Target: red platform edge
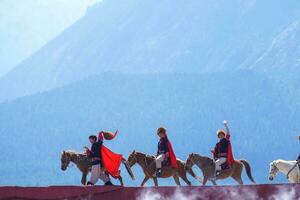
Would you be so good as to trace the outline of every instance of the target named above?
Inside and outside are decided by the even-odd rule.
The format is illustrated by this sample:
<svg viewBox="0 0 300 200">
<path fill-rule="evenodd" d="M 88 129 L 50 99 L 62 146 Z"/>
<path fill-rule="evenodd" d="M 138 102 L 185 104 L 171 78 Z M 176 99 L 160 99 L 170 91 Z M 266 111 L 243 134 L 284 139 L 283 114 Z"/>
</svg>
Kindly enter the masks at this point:
<svg viewBox="0 0 300 200">
<path fill-rule="evenodd" d="M 38 187 L 18 187 L 14 186 L 0 187 L 0 199 L 17 200 L 73 200 L 86 199 L 90 200 L 97 199 L 107 199 L 111 200 L 130 199 L 137 199 L 139 200 L 152 198 L 157 195 L 161 199 L 180 199 L 184 197 L 190 199 L 259 199 L 300 199 L 300 184 L 266 184 L 264 185 L 255 185 L 233 186 L 203 186 L 163 187 L 130 187 L 108 186 L 95 186 L 91 187 L 71 186 L 60 186 Z"/>
</svg>

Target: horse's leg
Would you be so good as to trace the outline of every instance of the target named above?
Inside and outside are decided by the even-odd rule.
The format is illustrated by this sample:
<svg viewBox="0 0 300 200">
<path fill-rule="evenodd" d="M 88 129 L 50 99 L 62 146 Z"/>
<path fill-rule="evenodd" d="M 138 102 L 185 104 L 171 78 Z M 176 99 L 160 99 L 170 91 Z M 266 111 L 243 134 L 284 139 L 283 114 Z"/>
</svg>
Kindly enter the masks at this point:
<svg viewBox="0 0 300 200">
<path fill-rule="evenodd" d="M 149 177 L 147 176 L 145 176 L 141 184 L 141 187 L 143 187 L 145 183 L 149 180 Z"/>
<path fill-rule="evenodd" d="M 178 186 L 182 185 L 180 183 L 179 176 L 177 175 L 173 175 L 173 177 L 177 186 Z"/>
<path fill-rule="evenodd" d="M 191 183 L 187 178 L 185 171 L 183 174 L 180 174 L 180 178 L 182 178 L 187 185 L 190 186 L 191 186 Z"/>
<path fill-rule="evenodd" d="M 82 178 L 81 181 L 82 185 L 86 185 L 87 174 L 89 174 L 87 172 L 83 172 L 82 174 Z"/>
<path fill-rule="evenodd" d="M 208 180 L 208 177 L 204 175 L 203 181 L 202 185 L 205 186 Z"/>
<path fill-rule="evenodd" d="M 238 182 L 239 185 L 243 185 L 243 181 L 241 177 L 233 175 L 232 178 L 237 182 Z"/>
<path fill-rule="evenodd" d="M 239 183 L 237 184 L 243 185 L 243 181 L 240 177 L 239 179 L 234 179 Z"/>
<path fill-rule="evenodd" d="M 243 181 L 241 177 L 242 177 L 242 175 L 243 165 L 237 165 L 237 167 L 232 169 L 233 171 L 233 172 L 231 176 L 236 182 L 238 182 L 239 185 L 243 185 Z"/>
<path fill-rule="evenodd" d="M 215 180 L 211 180 L 212 184 L 216 186 L 217 184 Z"/>
<path fill-rule="evenodd" d="M 119 179 L 121 186 L 124 186 L 123 180 L 121 175 L 118 179 Z"/>
<path fill-rule="evenodd" d="M 192 168 L 188 169 L 187 168 L 187 172 L 194 178 L 200 182 L 200 185 L 203 181 L 203 179 L 197 176 L 192 169 Z"/>
<path fill-rule="evenodd" d="M 158 186 L 158 182 L 157 177 L 153 177 L 154 184 L 157 188 Z"/>
</svg>

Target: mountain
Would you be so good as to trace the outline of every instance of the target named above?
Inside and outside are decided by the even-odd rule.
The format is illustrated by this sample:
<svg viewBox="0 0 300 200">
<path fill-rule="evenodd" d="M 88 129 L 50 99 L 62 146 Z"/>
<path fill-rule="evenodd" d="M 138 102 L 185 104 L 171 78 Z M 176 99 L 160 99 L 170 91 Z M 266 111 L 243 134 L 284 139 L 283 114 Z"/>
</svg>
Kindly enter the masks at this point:
<svg viewBox="0 0 300 200">
<path fill-rule="evenodd" d="M 68 0 L 59 0 L 45 1 L 29 0 L 16 2 L 7 0 L 1 0 L 0 3 L 0 48 L 0 61 L 1 65 L 0 70 L 0 76 L 4 75 L 17 65 L 37 51 L 49 41 L 61 33 L 61 32 L 83 16 L 87 8 L 98 1 L 94 0 L 86 0 L 88 1 L 73 0 L 71 4 Z"/>
<path fill-rule="evenodd" d="M 292 26 L 292 30 L 298 33 L 299 29 L 293 28 L 300 15 L 298 11 L 300 6 L 296 0 L 285 2 L 269 0 L 265 1 L 248 1 L 234 0 L 229 2 L 224 0 L 203 1 L 193 0 L 188 2 L 167 0 L 147 0 L 143 1 L 135 0 L 125 0 L 121 2 L 114 0 L 106 0 L 89 9 L 85 16 L 64 32 L 14 69 L 0 80 L 0 102 L 6 101 L 59 87 L 88 77 L 107 72 L 148 74 L 157 73 L 207 73 L 243 69 L 272 69 L 278 65 L 285 69 L 287 65 L 294 64 L 298 62 L 290 62 L 290 55 L 294 61 L 298 51 L 299 41 L 295 39 L 290 42 L 272 46 L 275 40 L 282 39 L 278 35 L 284 35 L 287 27 Z M 287 53 L 276 54 L 285 50 L 289 49 Z M 284 57 L 283 62 L 274 62 Z"/>
<path fill-rule="evenodd" d="M 154 155 L 158 139 L 155 133 L 156 128 L 162 125 L 166 126 L 178 157 L 185 160 L 190 152 L 194 152 L 209 155 L 211 149 L 217 141 L 216 134 L 217 129 L 222 128 L 222 122 L 225 117 L 228 121 L 231 129 L 234 152 L 236 158 L 245 158 L 249 160 L 253 169 L 253 173 L 258 182 L 266 182 L 268 163 L 277 158 L 293 159 L 297 155 L 296 142 L 294 129 L 297 125 L 298 121 L 290 116 L 290 111 L 276 85 L 269 79 L 263 75 L 247 70 L 246 71 L 226 72 L 201 75 L 181 74 L 143 75 L 108 73 L 86 79 L 61 88 L 8 102 L 0 105 L 0 145 L 2 149 L 0 156 L 0 185 L 40 185 L 63 184 L 79 184 L 80 175 L 74 167 L 65 172 L 60 171 L 60 152 L 65 149 L 73 149 L 81 151 L 83 145 L 88 145 L 87 136 L 102 129 L 113 130 L 119 129 L 120 133 L 115 140 L 105 142 L 111 149 L 122 154 L 126 157 L 134 149 L 142 151 Z M 126 185 L 137 185 L 141 180 L 141 172 L 138 167 L 134 167 L 138 180 L 133 182 L 125 175 Z M 172 184 L 164 180 L 160 180 L 165 184 Z"/>
<path fill-rule="evenodd" d="M 294 110 L 293 114 L 297 115 L 296 119 L 300 117 L 299 113 L 300 103 L 300 91 L 298 86 L 300 83 L 300 20 L 295 20 L 282 29 L 283 30 L 274 37 L 266 51 L 251 65 L 251 68 L 255 70 L 265 74 L 279 85 L 281 86 L 281 90 L 285 93 L 286 102 Z"/>
</svg>

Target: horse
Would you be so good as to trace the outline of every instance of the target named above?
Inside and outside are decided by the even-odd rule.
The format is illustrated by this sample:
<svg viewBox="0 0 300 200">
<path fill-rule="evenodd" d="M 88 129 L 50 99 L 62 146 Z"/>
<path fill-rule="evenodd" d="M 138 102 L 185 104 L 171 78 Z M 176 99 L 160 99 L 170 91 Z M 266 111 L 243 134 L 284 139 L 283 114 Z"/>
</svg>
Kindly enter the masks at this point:
<svg viewBox="0 0 300 200">
<path fill-rule="evenodd" d="M 215 178 L 215 164 L 214 160 L 208 157 L 202 156 L 201 155 L 192 153 L 193 154 L 190 154 L 186 162 L 186 168 L 188 169 L 193 167 L 193 165 L 197 165 L 201 170 L 204 176 L 202 184 L 205 185 L 209 179 L 213 184 L 213 185 L 217 185 L 215 180 L 220 180 L 225 179 L 229 177 L 232 177 L 238 184 L 242 185 L 243 183 L 241 176 L 243 169 L 243 165 L 245 166 L 247 175 L 249 179 L 250 179 L 252 183 L 255 183 L 251 173 L 251 169 L 250 165 L 247 161 L 242 159 L 240 160 L 234 160 L 234 162 L 230 168 L 228 169 L 222 170 Z"/>
<path fill-rule="evenodd" d="M 280 172 L 286 175 L 287 178 L 290 183 L 300 183 L 300 167 L 299 163 L 296 162 L 298 161 L 288 161 L 282 160 L 278 159 L 280 160 L 276 160 L 270 163 L 269 178 L 270 181 L 273 181 L 275 178 L 278 172 Z"/>
<path fill-rule="evenodd" d="M 66 150 L 61 153 L 61 170 L 64 171 L 67 169 L 70 163 L 70 162 L 74 163 L 77 167 L 82 173 L 82 176 L 81 181 L 82 185 L 86 185 L 87 176 L 88 174 L 91 170 L 92 162 L 90 158 L 85 154 L 84 153 L 80 153 L 70 150 Z M 134 179 L 134 176 L 129 167 L 127 166 L 125 158 L 124 160 L 123 158 L 122 162 L 127 170 L 132 179 Z M 124 186 L 123 180 L 121 176 L 117 179 L 119 179 L 121 186 Z"/>
<path fill-rule="evenodd" d="M 131 167 L 137 164 L 141 167 L 145 175 L 141 185 L 142 188 L 144 185 L 150 178 L 153 179 L 155 186 L 158 186 L 158 182 L 157 178 L 155 174 L 156 170 L 155 157 L 139 152 L 133 151 L 129 156 L 127 160 L 129 167 Z M 177 160 L 178 167 L 177 169 L 173 168 L 170 166 L 166 166 L 162 168 L 161 174 L 161 178 L 168 178 L 172 176 L 179 187 L 180 183 L 179 177 L 184 180 L 185 183 L 190 186 L 191 182 L 187 179 L 185 167 L 185 162 L 178 159 Z M 188 171 L 189 174 L 201 182 L 201 178 L 197 177 L 194 172 L 190 168 Z"/>
</svg>

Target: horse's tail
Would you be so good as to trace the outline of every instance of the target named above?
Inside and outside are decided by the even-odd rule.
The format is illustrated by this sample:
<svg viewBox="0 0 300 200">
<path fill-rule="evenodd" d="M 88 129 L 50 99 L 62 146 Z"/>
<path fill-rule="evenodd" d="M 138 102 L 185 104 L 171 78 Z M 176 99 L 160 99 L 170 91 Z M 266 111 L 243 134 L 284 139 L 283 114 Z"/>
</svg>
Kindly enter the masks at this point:
<svg viewBox="0 0 300 200">
<path fill-rule="evenodd" d="M 203 182 L 203 179 L 202 178 L 197 176 L 192 169 L 193 168 L 188 168 L 186 169 L 187 171 L 190 175 L 201 183 Z"/>
<path fill-rule="evenodd" d="M 248 161 L 243 159 L 241 159 L 240 162 L 243 162 L 241 163 L 245 166 L 247 175 L 249 179 L 250 179 L 252 183 L 256 183 L 252 176 L 251 169 L 251 167 Z"/>
<path fill-rule="evenodd" d="M 124 159 L 123 158 L 122 162 L 126 169 L 128 173 L 132 179 L 133 180 L 135 180 L 135 177 L 133 173 L 126 160 Z"/>
</svg>

